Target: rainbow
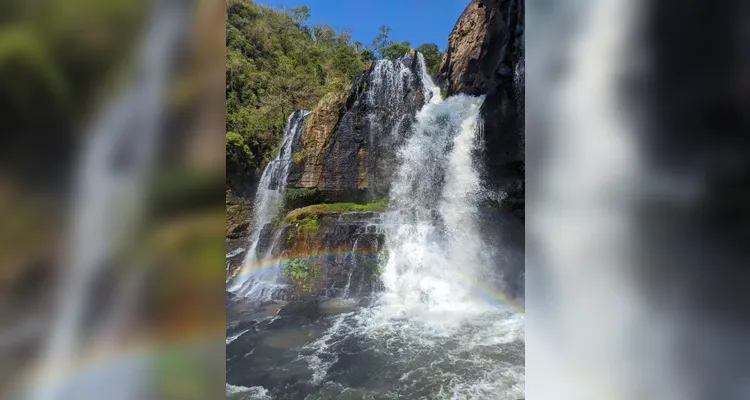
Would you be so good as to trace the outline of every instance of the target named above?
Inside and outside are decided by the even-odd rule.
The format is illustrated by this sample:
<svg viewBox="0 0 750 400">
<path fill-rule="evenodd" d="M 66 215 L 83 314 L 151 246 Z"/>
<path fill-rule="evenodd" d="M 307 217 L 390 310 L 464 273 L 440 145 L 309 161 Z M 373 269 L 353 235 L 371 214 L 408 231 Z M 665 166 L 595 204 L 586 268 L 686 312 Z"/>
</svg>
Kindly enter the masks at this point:
<svg viewBox="0 0 750 400">
<path fill-rule="evenodd" d="M 381 253 L 367 250 L 361 250 L 363 251 L 335 252 L 302 254 L 288 255 L 265 259 L 257 263 L 244 263 L 227 281 L 228 285 L 237 280 L 244 281 L 250 276 L 263 269 L 286 264 L 298 260 L 309 260 L 315 258 L 329 258 L 355 255 L 368 256 L 378 255 Z M 506 307 L 517 313 L 525 314 L 525 308 L 523 304 L 498 288 L 494 288 L 486 283 L 466 274 L 462 273 L 460 267 L 452 272 L 456 278 L 464 285 L 475 292 L 480 294 L 482 299 L 488 303 L 497 306 Z"/>
</svg>

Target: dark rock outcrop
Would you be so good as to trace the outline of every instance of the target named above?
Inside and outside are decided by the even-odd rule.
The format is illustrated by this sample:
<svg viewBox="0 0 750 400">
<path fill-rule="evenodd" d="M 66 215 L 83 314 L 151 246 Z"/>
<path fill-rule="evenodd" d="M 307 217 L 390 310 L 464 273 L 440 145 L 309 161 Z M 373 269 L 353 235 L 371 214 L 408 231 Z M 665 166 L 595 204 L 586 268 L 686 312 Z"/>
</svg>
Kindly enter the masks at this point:
<svg viewBox="0 0 750 400">
<path fill-rule="evenodd" d="M 320 214 L 316 216 L 282 226 L 279 232 L 279 240 L 273 242 L 270 252 L 273 256 L 286 260 L 287 278 L 292 285 L 289 299 L 297 299 L 307 296 L 349 297 L 369 294 L 378 285 L 379 263 L 384 255 L 384 235 L 381 227 L 382 219 L 379 212 L 350 212 L 340 213 L 334 212 Z M 297 270 L 297 274 L 290 273 L 289 268 Z"/>
<path fill-rule="evenodd" d="M 441 67 L 438 73 L 438 80 L 447 90 L 448 95 L 463 93 L 475 95 L 487 94 L 493 85 L 495 72 L 503 57 L 502 52 L 498 52 L 502 47 L 507 36 L 508 30 L 506 16 L 511 0 L 472 0 L 458 20 L 448 39 L 448 43 L 441 62 Z"/>
<path fill-rule="evenodd" d="M 484 148 L 481 156 L 485 185 L 498 194 L 493 200 L 502 202 L 517 218 L 524 219 L 524 122 L 523 118 L 524 76 L 524 0 L 472 0 L 459 19 L 449 37 L 449 42 L 444 55 L 438 79 L 449 95 L 461 93 L 486 96 L 482 111 Z"/>
<path fill-rule="evenodd" d="M 303 132 L 298 142 L 293 145 L 293 162 L 288 179 L 288 189 L 311 189 L 317 192 L 316 202 L 360 201 L 381 198 L 388 194 L 390 179 L 395 167 L 396 151 L 409 132 L 415 115 L 425 102 L 426 95 L 423 91 L 420 65 L 416 56 L 409 54 L 396 61 L 381 60 L 373 63 L 370 69 L 355 78 L 349 92 L 337 94 L 331 93 L 324 97 L 306 120 Z"/>
</svg>

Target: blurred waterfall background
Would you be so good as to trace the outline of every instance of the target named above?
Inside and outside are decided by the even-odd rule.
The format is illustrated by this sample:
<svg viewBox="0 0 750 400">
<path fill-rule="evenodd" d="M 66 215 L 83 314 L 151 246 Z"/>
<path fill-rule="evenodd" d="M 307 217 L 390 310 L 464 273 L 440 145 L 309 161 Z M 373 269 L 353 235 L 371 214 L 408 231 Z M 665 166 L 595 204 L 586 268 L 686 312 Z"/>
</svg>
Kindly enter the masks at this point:
<svg viewBox="0 0 750 400">
<path fill-rule="evenodd" d="M 747 2 L 591 0 L 567 1 L 529 0 L 526 17 L 526 177 L 527 181 L 526 258 L 526 398 L 567 400 L 610 399 L 750 399 L 747 376 L 750 371 L 750 295 L 747 289 L 750 229 L 750 135 L 750 85 L 748 41 L 750 10 Z"/>
<path fill-rule="evenodd" d="M 0 286 L 0 398 L 61 399 L 144 399 L 155 398 L 206 399 L 224 391 L 224 317 L 223 313 L 224 259 L 224 18 L 223 4 L 205 0 L 111 1 L 76 0 L 20 1 L 5 2 L 0 7 L 0 112 L 3 134 L 0 140 Z"/>
</svg>

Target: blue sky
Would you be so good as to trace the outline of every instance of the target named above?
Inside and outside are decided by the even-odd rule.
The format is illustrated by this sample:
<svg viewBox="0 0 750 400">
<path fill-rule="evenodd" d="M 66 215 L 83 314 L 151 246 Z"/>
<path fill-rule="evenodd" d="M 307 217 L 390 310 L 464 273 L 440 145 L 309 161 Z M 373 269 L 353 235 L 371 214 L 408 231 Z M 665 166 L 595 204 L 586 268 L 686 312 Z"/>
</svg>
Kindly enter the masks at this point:
<svg viewBox="0 0 750 400">
<path fill-rule="evenodd" d="M 306 4 L 311 10 L 311 23 L 319 22 L 326 23 L 338 30 L 346 28 L 352 32 L 353 40 L 369 45 L 377 34 L 380 25 L 387 25 L 392 28 L 391 39 L 399 42 L 407 40 L 415 47 L 424 43 L 436 43 L 442 52 L 445 48 L 448 36 L 458 18 L 468 4 L 470 0 L 280 0 L 260 0 L 255 3 L 271 6 L 283 5 L 287 7 L 297 7 Z"/>
</svg>

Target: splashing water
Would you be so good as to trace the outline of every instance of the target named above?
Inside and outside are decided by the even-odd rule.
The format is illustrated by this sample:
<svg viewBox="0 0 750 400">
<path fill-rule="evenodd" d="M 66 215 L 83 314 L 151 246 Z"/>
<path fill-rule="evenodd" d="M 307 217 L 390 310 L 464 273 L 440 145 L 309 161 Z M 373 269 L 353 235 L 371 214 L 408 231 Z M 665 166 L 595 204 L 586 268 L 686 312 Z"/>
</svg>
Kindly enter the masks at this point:
<svg viewBox="0 0 750 400">
<path fill-rule="evenodd" d="M 471 154 L 476 145 L 476 123 L 482 98 L 455 96 L 444 102 L 428 104 L 418 113 L 414 133 L 400 153 L 402 164 L 394 181 L 391 192 L 391 211 L 387 216 L 386 245 L 390 252 L 383 276 L 386 289 L 385 298 L 390 304 L 429 309 L 433 306 L 440 310 L 466 310 L 462 300 L 470 297 L 469 289 L 455 283 L 453 271 L 460 268 L 466 273 L 481 266 L 482 243 L 476 232 L 473 200 L 480 188 L 478 175 L 472 166 Z"/>
<path fill-rule="evenodd" d="M 391 355 L 404 370 L 400 380 L 404 385 L 398 393 L 406 397 L 430 394 L 431 398 L 458 399 L 481 398 L 516 399 L 523 396 L 523 316 L 482 298 L 473 282 L 490 281 L 496 278 L 488 257 L 493 253 L 484 244 L 477 228 L 477 200 L 482 191 L 481 182 L 472 157 L 480 144 L 477 126 L 482 97 L 454 96 L 444 101 L 437 95 L 418 113 L 412 136 L 400 151 L 401 164 L 391 189 L 390 205 L 385 224 L 388 258 L 382 277 L 385 289 L 373 308 L 363 313 L 360 334 L 383 338 L 389 343 L 382 351 Z M 404 356 L 429 361 L 431 367 L 412 365 Z"/>
</svg>

